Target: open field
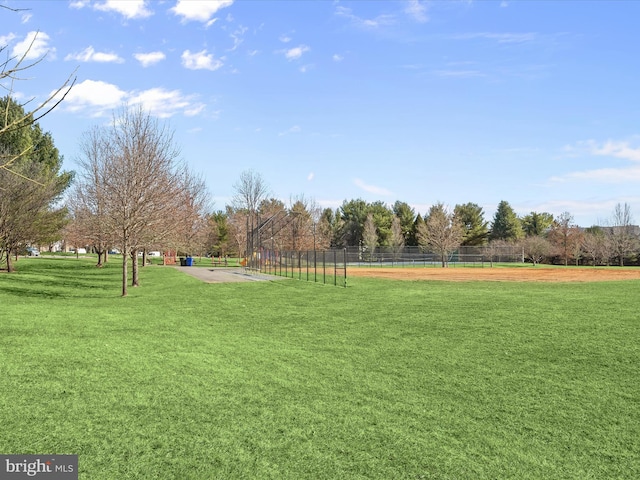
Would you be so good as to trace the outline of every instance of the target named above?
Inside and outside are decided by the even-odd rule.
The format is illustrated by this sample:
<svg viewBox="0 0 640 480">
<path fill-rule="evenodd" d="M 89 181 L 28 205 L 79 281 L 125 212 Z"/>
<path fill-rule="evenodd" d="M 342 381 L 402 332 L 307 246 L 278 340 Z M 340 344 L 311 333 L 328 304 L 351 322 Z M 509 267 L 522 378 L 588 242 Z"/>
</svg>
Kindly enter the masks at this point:
<svg viewBox="0 0 640 480">
<path fill-rule="evenodd" d="M 397 268 L 379 267 L 353 267 L 348 270 L 349 277 L 382 278 L 396 280 L 432 280 L 455 281 L 496 281 L 519 282 L 588 282 L 634 280 L 640 280 L 640 268 L 636 267 L 621 268 L 615 267 L 600 268 L 584 267 L 554 267 L 525 265 L 517 267 L 458 267 L 454 268 L 426 267 Z"/>
<path fill-rule="evenodd" d="M 17 274 L 0 274 L 0 453 L 78 453 L 81 479 L 450 479 L 623 479 L 640 477 L 640 315 L 636 304 L 639 280 L 576 283 L 401 281 L 354 277 L 345 289 L 294 280 L 206 284 L 171 267 L 152 266 L 141 269 L 141 286 L 120 299 L 118 264 L 96 270 L 89 259 L 19 259 Z"/>
</svg>

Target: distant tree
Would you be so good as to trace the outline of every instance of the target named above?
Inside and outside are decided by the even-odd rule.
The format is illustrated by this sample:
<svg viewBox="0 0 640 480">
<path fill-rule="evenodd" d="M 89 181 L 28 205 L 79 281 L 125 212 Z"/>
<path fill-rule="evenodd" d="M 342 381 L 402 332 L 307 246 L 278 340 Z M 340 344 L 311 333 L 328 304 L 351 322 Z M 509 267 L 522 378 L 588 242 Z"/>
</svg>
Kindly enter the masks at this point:
<svg viewBox="0 0 640 480">
<path fill-rule="evenodd" d="M 373 220 L 377 230 L 378 239 L 377 243 L 381 246 L 387 246 L 390 244 L 391 228 L 393 217 L 393 212 L 383 201 L 376 201 L 368 205 L 368 209 L 367 211 L 373 215 Z"/>
<path fill-rule="evenodd" d="M 81 155 L 78 160 L 80 171 L 67 202 L 72 220 L 71 228 L 67 232 L 73 240 L 73 244 L 77 247 L 89 245 L 94 249 L 98 256 L 97 267 L 102 267 L 107 258 L 107 248 L 118 242 L 113 234 L 114 228 L 110 223 L 107 213 L 108 199 L 106 195 L 105 184 L 107 179 L 103 177 L 103 163 L 108 154 L 108 146 L 104 139 L 105 133 L 103 129 L 96 127 L 83 134 L 80 146 Z"/>
<path fill-rule="evenodd" d="M 342 228 L 342 222 L 339 209 L 334 212 L 331 208 L 325 208 L 322 212 L 319 220 L 318 227 L 323 244 L 323 248 L 336 248 L 342 245 L 340 236 Z"/>
<path fill-rule="evenodd" d="M 582 252 L 591 259 L 593 266 L 600 264 L 607 263 L 609 256 L 607 243 L 610 241 L 604 231 L 600 227 L 594 226 L 586 229 L 582 239 Z"/>
<path fill-rule="evenodd" d="M 584 241 L 584 232 L 579 227 L 575 227 L 572 235 L 572 239 L 571 243 L 572 247 L 572 251 L 571 254 L 574 260 L 576 266 L 578 266 L 580 262 L 584 255 L 583 243 Z"/>
<path fill-rule="evenodd" d="M 237 252 L 239 257 L 248 257 L 247 246 L 247 234 L 248 214 L 245 209 L 236 209 L 231 206 L 227 206 L 227 224 L 229 228 L 230 237 L 233 239 L 234 246 Z"/>
<path fill-rule="evenodd" d="M 395 260 L 397 259 L 402 251 L 405 244 L 405 236 L 403 231 L 401 222 L 400 218 L 394 215 L 392 222 L 391 229 L 391 233 L 389 246 L 390 246 Z"/>
<path fill-rule="evenodd" d="M 235 211 L 244 211 L 246 220 L 244 236 L 248 241 L 250 239 L 250 235 L 259 224 L 259 205 L 269 196 L 269 189 L 268 185 L 262 176 L 257 172 L 253 170 L 246 170 L 241 173 L 237 182 L 233 184 L 234 194 L 232 201 L 232 205 Z M 253 245 L 252 248 L 257 248 L 257 245 Z M 247 256 L 251 253 L 247 251 Z M 241 226 L 235 225 L 239 228 Z"/>
<path fill-rule="evenodd" d="M 545 212 L 540 213 L 538 212 L 532 212 L 529 214 L 524 216 L 521 221 L 522 228 L 525 236 L 541 236 L 547 233 L 549 229 L 553 226 L 554 218 L 552 214 Z"/>
<path fill-rule="evenodd" d="M 486 244 L 489 233 L 488 226 L 488 222 L 484 220 L 483 208 L 474 203 L 458 204 L 454 208 L 454 214 L 461 223 L 464 231 L 463 237 L 461 245 L 468 246 L 480 246 Z"/>
<path fill-rule="evenodd" d="M 208 227 L 207 251 L 212 255 L 224 257 L 230 252 L 231 248 L 230 241 L 231 243 L 230 231 L 227 214 L 223 211 L 217 211 L 208 215 Z"/>
<path fill-rule="evenodd" d="M 378 243 L 378 234 L 377 229 L 374 222 L 374 217 L 373 213 L 369 213 L 367 216 L 364 227 L 363 236 L 363 246 L 365 250 L 367 259 L 368 258 L 370 262 L 374 259 L 375 249 Z"/>
<path fill-rule="evenodd" d="M 449 254 L 455 251 L 460 246 L 463 236 L 463 226 L 453 213 L 449 213 L 446 207 L 441 203 L 437 203 L 431 207 L 423 224 L 419 226 L 418 235 L 420 245 L 428 247 L 434 252 L 439 254 L 441 258 L 442 268 L 447 266 Z"/>
<path fill-rule="evenodd" d="M 298 195 L 292 199 L 292 205 L 289 210 L 288 229 L 290 233 L 289 237 L 291 242 L 290 247 L 294 251 L 310 250 L 314 248 L 315 238 L 315 216 L 317 208 L 315 201 L 303 195 Z"/>
<path fill-rule="evenodd" d="M 542 262 L 545 258 L 549 256 L 552 251 L 552 245 L 547 239 L 539 235 L 530 235 L 521 240 L 521 244 L 526 259 L 530 260 L 534 266 Z"/>
<path fill-rule="evenodd" d="M 549 239 L 554 246 L 563 261 L 564 265 L 568 265 L 569 259 L 572 258 L 572 253 L 575 248 L 575 244 L 580 242 L 579 235 L 578 237 L 579 230 L 573 223 L 573 216 L 568 212 L 563 212 L 556 220 L 548 236 Z"/>
<path fill-rule="evenodd" d="M 523 234 L 520 221 L 512 208 L 507 201 L 501 201 L 498 206 L 491 227 L 490 240 L 496 240 L 515 241 L 521 238 Z"/>
<path fill-rule="evenodd" d="M 262 245 L 274 250 L 286 249 L 291 248 L 291 232 L 287 228 L 289 212 L 287 207 L 284 202 L 278 199 L 272 197 L 261 201 L 258 211 L 261 228 L 260 233 L 260 241 Z"/>
<path fill-rule="evenodd" d="M 417 241 L 414 225 L 416 216 L 415 211 L 407 202 L 396 201 L 392 208 L 393 213 L 399 220 L 402 234 L 404 238 L 404 244 L 408 246 L 417 246 Z"/>
<path fill-rule="evenodd" d="M 617 203 L 614 210 L 609 231 L 609 237 L 614 256 L 618 259 L 619 266 L 624 266 L 624 260 L 629 256 L 637 249 L 638 239 L 636 235 L 634 235 L 632 226 L 633 220 L 630 207 L 627 203 L 623 204 Z"/>
<path fill-rule="evenodd" d="M 424 226 L 424 220 L 422 216 L 418 213 L 416 216 L 413 226 L 413 234 L 415 237 L 415 245 L 418 246 L 424 247 L 425 246 L 420 244 L 419 235 L 420 229 L 425 227 Z"/>
<path fill-rule="evenodd" d="M 363 239 L 364 224 L 366 220 L 369 210 L 367 202 L 361 199 L 347 201 L 345 200 L 340 208 L 340 214 L 342 221 L 342 229 L 341 236 L 344 246 L 359 246 Z"/>
</svg>

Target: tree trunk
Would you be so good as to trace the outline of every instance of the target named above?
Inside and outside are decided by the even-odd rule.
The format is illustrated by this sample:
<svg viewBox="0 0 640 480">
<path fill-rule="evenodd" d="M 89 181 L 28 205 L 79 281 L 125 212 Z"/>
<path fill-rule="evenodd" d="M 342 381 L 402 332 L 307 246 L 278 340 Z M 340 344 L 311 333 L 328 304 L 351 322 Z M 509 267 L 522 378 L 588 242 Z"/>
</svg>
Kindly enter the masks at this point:
<svg viewBox="0 0 640 480">
<path fill-rule="evenodd" d="M 132 287 L 136 287 L 139 286 L 138 270 L 138 253 L 137 249 L 133 249 L 132 252 Z"/>
<path fill-rule="evenodd" d="M 127 296 L 127 278 L 128 274 L 127 270 L 128 254 L 128 250 L 126 246 L 123 246 L 122 257 L 123 257 L 122 274 L 122 295 L 123 297 Z"/>
<path fill-rule="evenodd" d="M 13 265 L 11 259 L 11 250 L 7 250 L 7 271 L 8 273 L 12 273 L 14 270 Z"/>
</svg>

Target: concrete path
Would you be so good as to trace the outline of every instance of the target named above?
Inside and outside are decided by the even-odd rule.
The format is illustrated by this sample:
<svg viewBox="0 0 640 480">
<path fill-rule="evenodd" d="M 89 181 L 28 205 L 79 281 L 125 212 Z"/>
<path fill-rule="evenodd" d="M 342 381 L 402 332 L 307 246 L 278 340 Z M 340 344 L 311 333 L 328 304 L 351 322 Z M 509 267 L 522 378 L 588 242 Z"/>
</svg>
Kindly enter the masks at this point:
<svg viewBox="0 0 640 480">
<path fill-rule="evenodd" d="M 255 272 L 250 273 L 243 268 L 220 268 L 198 267 L 191 267 L 175 266 L 176 269 L 201 280 L 207 283 L 223 283 L 236 282 L 263 281 L 284 280 L 287 278 L 279 276 L 263 274 Z"/>
</svg>

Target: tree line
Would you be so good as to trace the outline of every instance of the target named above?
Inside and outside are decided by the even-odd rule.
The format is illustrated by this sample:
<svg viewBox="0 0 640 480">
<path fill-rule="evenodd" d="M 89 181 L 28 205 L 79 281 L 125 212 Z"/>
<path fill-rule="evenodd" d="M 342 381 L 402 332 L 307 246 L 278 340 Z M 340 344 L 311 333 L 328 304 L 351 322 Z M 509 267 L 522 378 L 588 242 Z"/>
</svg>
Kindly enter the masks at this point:
<svg viewBox="0 0 640 480">
<path fill-rule="evenodd" d="M 262 237 L 262 245 L 280 250 L 302 250 L 357 247 L 364 252 L 372 252 L 381 247 L 394 252 L 410 246 L 438 254 L 444 267 L 450 255 L 461 247 L 483 247 L 486 252 L 502 246 L 519 247 L 527 260 L 535 264 L 543 262 L 569 264 L 588 263 L 595 265 L 623 264 L 636 260 L 640 231 L 634 226 L 629 204 L 618 204 L 605 225 L 582 228 L 575 224 L 571 213 L 565 212 L 556 217 L 548 212 L 533 212 L 519 217 L 507 201 L 500 202 L 491 221 L 486 220 L 483 208 L 474 203 L 456 204 L 452 210 L 442 203 L 433 204 L 424 217 L 406 202 L 397 201 L 391 205 L 376 201 L 370 203 L 360 199 L 345 200 L 337 209 L 320 209 L 315 202 L 302 196 L 294 198 L 288 209 L 282 201 L 265 196 L 254 208 L 253 217 L 269 218 L 278 213 L 290 221 L 289 228 L 281 228 L 273 237 L 268 230 Z M 210 230 L 207 248 L 212 254 L 223 255 L 230 253 L 245 255 L 247 234 L 259 223 L 246 221 L 250 210 L 246 204 L 235 202 L 223 211 L 218 211 L 210 217 Z M 264 184 L 259 175 L 251 173 L 252 178 Z"/>
</svg>

